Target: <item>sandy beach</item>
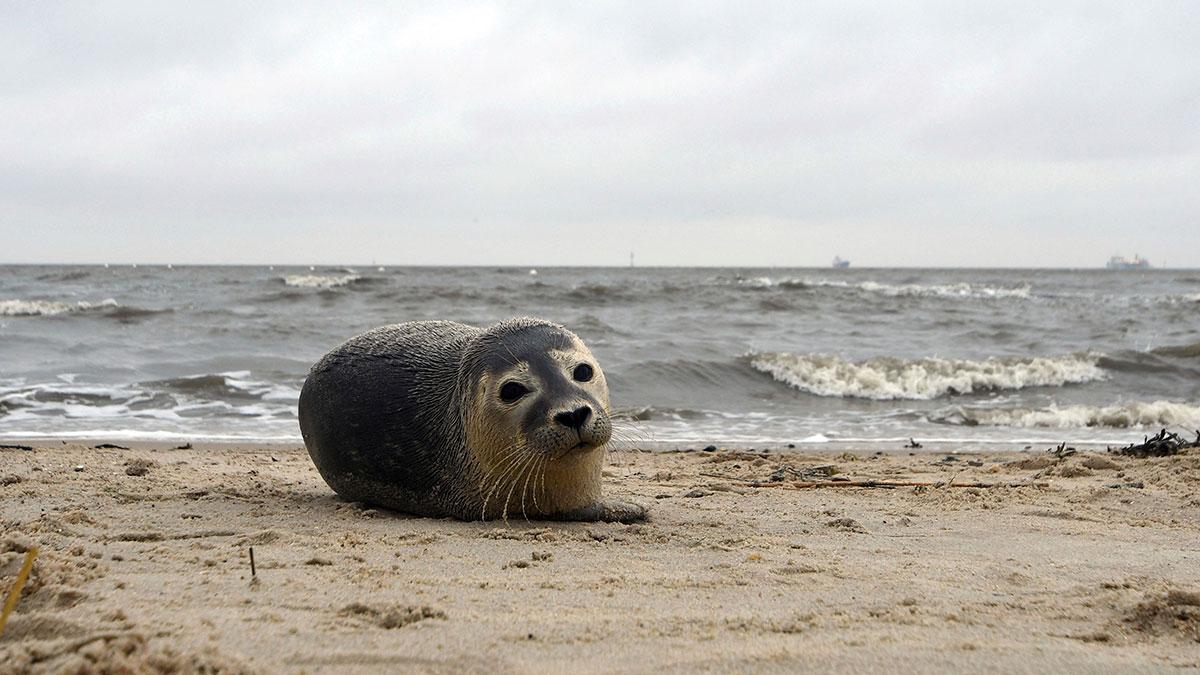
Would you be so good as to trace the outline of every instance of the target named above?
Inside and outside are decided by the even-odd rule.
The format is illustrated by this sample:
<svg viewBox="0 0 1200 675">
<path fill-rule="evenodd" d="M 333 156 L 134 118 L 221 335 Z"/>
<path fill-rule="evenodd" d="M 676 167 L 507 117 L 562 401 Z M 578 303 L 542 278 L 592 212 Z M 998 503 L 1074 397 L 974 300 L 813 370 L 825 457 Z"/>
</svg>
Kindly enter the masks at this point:
<svg viewBox="0 0 1200 675">
<path fill-rule="evenodd" d="M 1141 460 L 1086 451 L 1061 459 L 1043 450 L 956 455 L 873 448 L 841 453 L 782 451 L 611 452 L 605 490 L 651 507 L 651 520 L 637 525 L 528 522 L 471 523 L 414 518 L 336 499 L 299 446 L 135 445 L 130 449 L 58 444 L 50 447 L 0 449 L 0 578 L 7 590 L 31 545 L 41 547 L 32 575 L 0 641 L 0 672 L 397 672 L 544 672 L 792 670 L 828 671 L 899 670 L 1176 671 L 1200 667 L 1200 454 Z M 922 484 L 888 488 L 832 485 L 863 481 Z"/>
</svg>

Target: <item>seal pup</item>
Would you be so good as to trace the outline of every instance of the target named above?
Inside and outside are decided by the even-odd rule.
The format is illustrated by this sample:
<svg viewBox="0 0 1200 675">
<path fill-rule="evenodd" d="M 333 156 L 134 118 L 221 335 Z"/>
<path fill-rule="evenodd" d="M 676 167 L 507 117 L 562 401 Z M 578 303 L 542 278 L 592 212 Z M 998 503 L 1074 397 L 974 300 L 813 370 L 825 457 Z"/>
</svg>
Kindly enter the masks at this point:
<svg viewBox="0 0 1200 675">
<path fill-rule="evenodd" d="M 482 329 L 451 321 L 420 321 L 384 326 L 356 336 L 331 351 L 313 366 L 299 397 L 299 422 L 305 445 L 321 476 L 341 497 L 418 515 L 468 520 L 506 518 L 510 513 L 545 519 L 632 522 L 645 518 L 644 506 L 601 498 L 601 471 L 606 445 L 612 433 L 607 382 L 595 358 L 579 338 L 561 325 L 533 318 L 517 318 Z"/>
</svg>

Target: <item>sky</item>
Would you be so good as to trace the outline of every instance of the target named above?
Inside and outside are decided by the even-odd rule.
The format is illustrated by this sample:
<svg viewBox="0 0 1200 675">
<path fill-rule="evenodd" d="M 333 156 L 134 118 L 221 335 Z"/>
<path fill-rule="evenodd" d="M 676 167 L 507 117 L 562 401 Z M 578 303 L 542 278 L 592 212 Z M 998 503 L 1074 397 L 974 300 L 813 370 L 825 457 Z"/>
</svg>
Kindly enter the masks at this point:
<svg viewBox="0 0 1200 675">
<path fill-rule="evenodd" d="M 628 265 L 631 250 L 642 265 L 825 266 L 837 254 L 860 266 L 1099 266 L 1113 254 L 1142 254 L 1159 265 L 1200 267 L 1200 1 L 1070 2 L 664 2 L 578 3 L 0 2 L 0 262 Z"/>
</svg>

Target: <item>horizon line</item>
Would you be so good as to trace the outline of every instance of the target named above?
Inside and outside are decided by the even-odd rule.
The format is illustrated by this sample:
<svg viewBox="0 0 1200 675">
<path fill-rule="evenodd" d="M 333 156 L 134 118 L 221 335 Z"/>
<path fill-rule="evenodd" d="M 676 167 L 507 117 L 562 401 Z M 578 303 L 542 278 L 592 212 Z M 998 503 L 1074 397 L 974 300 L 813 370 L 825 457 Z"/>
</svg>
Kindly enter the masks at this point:
<svg viewBox="0 0 1200 675">
<path fill-rule="evenodd" d="M 84 267 L 280 267 L 313 268 L 327 267 L 360 268 L 378 267 L 393 268 L 473 268 L 554 269 L 790 269 L 883 270 L 902 269 L 925 270 L 1066 270 L 1074 271 L 1099 270 L 1115 272 L 1156 271 L 1200 271 L 1200 266 L 1186 267 L 1153 266 L 1140 269 L 1109 269 L 1103 265 L 1087 266 L 1057 266 L 1023 265 L 1004 266 L 976 265 L 955 266 L 947 265 L 893 265 L 889 266 L 853 265 L 848 268 L 835 268 L 828 264 L 822 265 L 741 264 L 737 265 L 703 264 L 659 264 L 639 265 L 597 264 L 564 264 L 504 263 L 348 263 L 344 262 L 330 263 L 307 262 L 303 263 L 255 262 L 222 263 L 194 262 L 0 262 L 0 267 L 75 266 Z"/>
</svg>

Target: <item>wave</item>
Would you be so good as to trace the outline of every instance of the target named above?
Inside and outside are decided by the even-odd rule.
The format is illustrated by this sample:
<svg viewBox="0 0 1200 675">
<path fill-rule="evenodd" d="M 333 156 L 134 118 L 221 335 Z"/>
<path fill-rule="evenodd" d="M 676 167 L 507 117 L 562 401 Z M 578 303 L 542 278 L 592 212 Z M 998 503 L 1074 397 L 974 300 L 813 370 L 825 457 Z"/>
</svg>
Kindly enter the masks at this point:
<svg viewBox="0 0 1200 675">
<path fill-rule="evenodd" d="M 175 310 L 171 308 L 153 309 L 128 306 L 118 305 L 104 311 L 104 316 L 108 318 L 112 318 L 124 323 L 131 323 L 141 319 L 161 314 L 166 314 L 173 313 Z"/>
<path fill-rule="evenodd" d="M 637 407 L 616 409 L 612 413 L 612 418 L 616 420 L 626 420 L 636 422 L 667 419 L 677 421 L 705 419 L 711 417 L 733 417 L 735 414 L 682 408 L 676 408 L 653 406 L 641 406 Z"/>
<path fill-rule="evenodd" d="M 0 301 L 0 316 L 52 316 L 85 312 L 100 311 L 120 307 L 115 299 L 110 298 L 97 302 L 80 301 L 72 303 L 68 302 L 40 300 L 24 300 L 14 299 Z"/>
<path fill-rule="evenodd" d="M 885 284 L 867 281 L 858 284 L 858 288 L 864 291 L 895 297 L 947 297 L 970 298 L 1008 298 L 1029 299 L 1031 290 L 1030 286 L 1006 287 L 998 287 L 972 284 L 964 282 L 953 284 L 927 285 L 910 284 L 900 285 Z"/>
<path fill-rule="evenodd" d="M 142 387 L 149 390 L 163 389 L 212 400 L 242 399 L 289 401 L 297 399 L 300 393 L 289 387 L 250 379 L 250 371 L 231 371 L 222 373 L 185 376 L 142 383 Z"/>
<path fill-rule="evenodd" d="M 110 298 L 97 302 L 80 301 L 75 303 L 56 301 L 32 300 L 12 300 L 0 301 L 0 316 L 54 316 L 76 314 L 89 314 L 117 320 L 122 323 L 132 323 L 151 316 L 174 312 L 173 308 L 153 309 L 122 305 Z"/>
<path fill-rule="evenodd" d="M 993 299 L 1006 298 L 1029 299 L 1032 290 L 1028 285 L 1009 287 L 974 284 L 964 282 L 949 284 L 891 284 L 872 281 L 850 282 L 842 280 L 802 278 L 784 278 L 776 281 L 770 277 L 756 277 L 746 278 L 738 277 L 737 281 L 738 285 L 752 290 L 760 290 L 772 288 L 797 289 L 812 289 L 827 288 L 842 289 L 892 297 L 921 297 Z"/>
<path fill-rule="evenodd" d="M 584 283 L 572 287 L 563 294 L 564 297 L 573 301 L 580 301 L 590 303 L 602 303 L 612 300 L 619 300 L 633 297 L 627 288 L 620 286 L 598 283 Z"/>
<path fill-rule="evenodd" d="M 1071 406 L 1038 408 L 972 408 L 958 407 L 930 416 L 930 422 L 962 426 L 991 426 L 1029 428 L 1069 428 L 1102 427 L 1113 428 L 1182 426 L 1189 428 L 1200 428 L 1200 406 L 1161 400 L 1151 402 L 1136 402 L 1106 406 L 1075 405 Z"/>
<path fill-rule="evenodd" d="M 735 390 L 752 387 L 761 380 L 761 376 L 745 368 L 745 364 L 731 361 L 672 359 L 642 361 L 606 372 L 611 385 L 613 380 L 626 381 L 640 389 L 656 391 L 665 384 L 672 388 L 687 391 L 714 388 L 726 390 Z"/>
<path fill-rule="evenodd" d="M 1014 357 L 994 358 L 978 361 L 929 358 L 912 360 L 884 357 L 855 363 L 830 355 L 801 355 L 780 352 L 751 354 L 748 358 L 753 368 L 797 389 L 820 396 L 863 398 L 877 400 L 926 400 L 948 395 L 967 394 L 979 391 L 1006 390 L 1084 383 L 1103 379 L 1105 374 L 1098 364 L 1102 354 L 1090 352 L 1053 357 Z"/>
<path fill-rule="evenodd" d="M 44 274 L 37 277 L 38 281 L 74 281 L 83 279 L 90 276 L 90 272 L 83 270 L 77 270 L 73 271 L 57 272 Z"/>
<path fill-rule="evenodd" d="M 313 288 L 330 288 L 348 286 L 364 279 L 355 273 L 335 275 L 318 275 L 314 274 L 302 275 L 288 275 L 282 278 L 285 285 L 294 287 Z"/>
<path fill-rule="evenodd" d="M 1193 358 L 1200 357 L 1200 342 L 1196 342 L 1188 345 L 1178 346 L 1166 346 L 1152 349 L 1150 353 L 1161 356 L 1183 358 Z"/>
<path fill-rule="evenodd" d="M 255 418 L 275 420 L 293 418 L 299 390 L 289 385 L 251 380 L 248 370 L 224 373 L 200 375 L 114 386 L 77 384 L 62 376 L 60 382 L 30 384 L 18 383 L 0 388 L 0 416 L 7 423 L 54 418 L 81 420 L 121 418 L 167 421 L 180 421 L 190 418 Z"/>
<path fill-rule="evenodd" d="M 1143 301 L 1156 302 L 1167 305 L 1177 306 L 1181 305 L 1188 306 L 1195 304 L 1200 303 L 1200 292 L 1192 293 L 1174 294 L 1154 296 L 1143 298 Z"/>
</svg>

